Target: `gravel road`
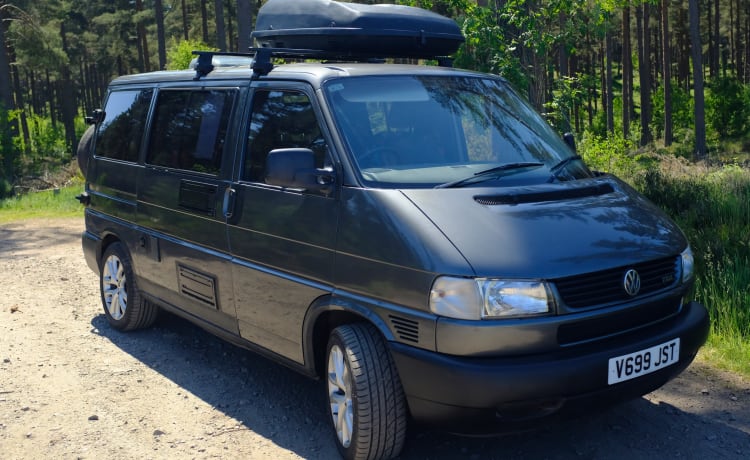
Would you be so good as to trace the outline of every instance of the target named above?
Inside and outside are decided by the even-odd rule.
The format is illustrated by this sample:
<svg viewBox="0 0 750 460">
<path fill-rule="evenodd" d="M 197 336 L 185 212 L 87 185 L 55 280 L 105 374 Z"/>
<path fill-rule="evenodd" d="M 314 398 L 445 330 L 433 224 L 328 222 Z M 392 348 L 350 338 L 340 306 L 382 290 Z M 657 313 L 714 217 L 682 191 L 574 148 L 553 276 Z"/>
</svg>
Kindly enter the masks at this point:
<svg viewBox="0 0 750 460">
<path fill-rule="evenodd" d="M 245 350 L 234 347 L 173 316 L 165 315 L 149 330 L 123 334 L 108 327 L 100 305 L 97 276 L 86 267 L 80 248 L 81 219 L 32 220 L 0 226 L 0 459 L 89 459 L 338 458 L 328 424 L 321 385 Z M 750 459 L 750 380 L 719 371 L 699 360 L 676 380 L 648 396 L 573 422 L 548 426 L 535 432 L 492 438 L 468 438 L 411 429 L 402 459 L 630 459 L 635 458 Z"/>
</svg>

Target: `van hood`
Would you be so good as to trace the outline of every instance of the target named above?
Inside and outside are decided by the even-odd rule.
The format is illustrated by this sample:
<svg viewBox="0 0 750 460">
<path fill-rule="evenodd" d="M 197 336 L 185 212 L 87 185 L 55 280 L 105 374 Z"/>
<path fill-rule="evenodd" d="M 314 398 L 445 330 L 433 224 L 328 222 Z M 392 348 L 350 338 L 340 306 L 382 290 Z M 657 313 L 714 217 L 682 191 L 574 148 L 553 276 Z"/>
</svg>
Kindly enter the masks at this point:
<svg viewBox="0 0 750 460">
<path fill-rule="evenodd" d="M 550 279 L 591 272 L 677 255 L 686 248 L 687 242 L 681 230 L 657 207 L 626 184 L 613 176 L 606 175 L 591 179 L 523 187 L 463 188 L 428 190 L 402 190 L 403 194 L 446 236 L 464 257 L 478 277 L 500 276 L 517 278 Z"/>
</svg>

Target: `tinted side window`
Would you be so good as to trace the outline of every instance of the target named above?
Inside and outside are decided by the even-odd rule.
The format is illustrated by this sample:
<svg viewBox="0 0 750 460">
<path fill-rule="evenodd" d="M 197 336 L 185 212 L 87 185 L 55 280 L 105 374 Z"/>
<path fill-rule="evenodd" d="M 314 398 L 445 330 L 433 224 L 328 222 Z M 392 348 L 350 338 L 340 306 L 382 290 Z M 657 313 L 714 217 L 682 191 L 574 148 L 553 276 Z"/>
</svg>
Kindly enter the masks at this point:
<svg viewBox="0 0 750 460">
<path fill-rule="evenodd" d="M 282 148 L 309 148 L 315 153 L 316 167 L 323 168 L 326 156 L 327 147 L 310 100 L 305 94 L 294 91 L 256 91 L 254 95 L 252 113 L 248 136 L 248 152 L 244 166 L 243 179 L 247 180 L 263 182 L 266 158 L 271 150 Z"/>
<path fill-rule="evenodd" d="M 158 95 L 147 160 L 150 164 L 211 174 L 219 174 L 226 135 L 233 104 L 237 94 L 237 90 L 162 90 Z"/>
<path fill-rule="evenodd" d="M 137 162 L 142 138 L 153 91 L 149 90 L 112 91 L 108 97 L 105 109 L 105 118 L 99 126 L 96 144 L 96 155 L 113 159 Z"/>
</svg>

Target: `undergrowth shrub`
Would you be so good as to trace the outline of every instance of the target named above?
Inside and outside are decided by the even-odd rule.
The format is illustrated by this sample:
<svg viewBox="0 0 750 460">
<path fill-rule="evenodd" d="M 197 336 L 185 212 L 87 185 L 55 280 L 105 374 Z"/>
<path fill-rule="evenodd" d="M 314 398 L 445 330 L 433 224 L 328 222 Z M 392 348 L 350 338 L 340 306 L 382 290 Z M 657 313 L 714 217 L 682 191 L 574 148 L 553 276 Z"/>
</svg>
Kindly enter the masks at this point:
<svg viewBox="0 0 750 460">
<path fill-rule="evenodd" d="M 747 133 L 750 126 L 750 90 L 735 78 L 721 77 L 710 82 L 710 90 L 706 98 L 706 119 L 710 127 L 721 136 L 736 137 Z"/>
<path fill-rule="evenodd" d="M 668 157 L 661 160 L 659 168 L 652 169 L 639 176 L 634 185 L 651 200 L 672 216 L 684 231 L 693 248 L 696 264 L 695 298 L 706 305 L 711 315 L 713 334 L 718 338 L 712 339 L 716 346 L 726 348 L 721 352 L 726 367 L 735 367 L 732 363 L 749 354 L 748 343 L 750 336 L 750 170 L 734 165 L 710 168 Z"/>
</svg>

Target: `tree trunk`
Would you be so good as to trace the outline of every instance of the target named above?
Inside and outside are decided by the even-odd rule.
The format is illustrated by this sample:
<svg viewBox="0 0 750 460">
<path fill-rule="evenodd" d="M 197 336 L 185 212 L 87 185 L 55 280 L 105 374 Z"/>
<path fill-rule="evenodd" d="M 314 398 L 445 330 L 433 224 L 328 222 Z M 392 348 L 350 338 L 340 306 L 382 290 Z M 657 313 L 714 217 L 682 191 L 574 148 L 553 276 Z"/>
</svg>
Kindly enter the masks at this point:
<svg viewBox="0 0 750 460">
<path fill-rule="evenodd" d="M 689 38 L 689 28 L 687 15 L 687 11 L 680 5 L 677 10 L 676 15 L 676 21 L 672 28 L 673 34 L 676 38 L 676 44 L 675 48 L 677 52 L 676 60 L 677 66 L 677 79 L 678 85 L 686 91 L 689 91 L 690 69 L 690 56 L 691 52 Z"/>
<path fill-rule="evenodd" d="M 734 11 L 735 16 L 734 27 L 734 67 L 738 77 L 741 82 L 744 68 L 742 63 L 743 59 L 742 46 L 742 6 L 739 0 L 737 0 Z"/>
<path fill-rule="evenodd" d="M 690 31 L 691 41 L 693 68 L 694 90 L 695 126 L 695 156 L 698 160 L 706 156 L 706 140 L 705 117 L 703 78 L 702 53 L 699 25 L 700 18 L 698 10 L 698 0 L 689 0 Z"/>
<path fill-rule="evenodd" d="M 164 12 L 162 0 L 154 0 L 155 16 L 157 31 L 158 54 L 159 64 L 159 70 L 164 70 L 166 67 L 166 48 L 164 24 Z"/>
<path fill-rule="evenodd" d="M 252 31 L 253 15 L 251 0 L 237 0 L 237 17 L 238 39 L 238 50 L 241 52 L 246 52 L 251 46 L 251 39 L 250 35 Z"/>
<path fill-rule="evenodd" d="M 558 49 L 559 55 L 559 72 L 560 76 L 564 77 L 568 77 L 570 75 L 569 68 L 569 55 L 567 47 L 567 43 L 563 40 L 560 44 Z M 567 17 L 565 12 L 559 12 L 559 25 L 561 30 L 563 29 L 567 21 Z"/>
<path fill-rule="evenodd" d="M 6 44 L 6 26 L 4 9 L 0 9 L 0 104 L 1 108 L 9 110 L 15 109 L 11 83 L 11 77 L 10 58 Z M 0 0 L 0 6 L 4 6 L 5 2 Z"/>
<path fill-rule="evenodd" d="M 714 44 L 716 48 L 715 56 L 716 76 L 718 77 L 719 73 L 721 69 L 721 57 L 723 45 L 722 44 L 722 40 L 720 28 L 720 9 L 719 0 L 715 0 L 714 5 L 714 24 L 715 42 Z"/>
<path fill-rule="evenodd" d="M 186 4 L 186 0 L 181 0 L 182 19 L 182 23 L 183 35 L 184 40 L 189 40 L 189 29 L 188 12 Z"/>
<path fill-rule="evenodd" d="M 720 68 L 721 39 L 720 36 L 720 13 L 719 0 L 709 0 L 708 2 L 710 15 L 708 19 L 710 40 L 709 43 L 709 53 L 710 61 L 709 65 L 711 78 L 715 78 L 719 76 Z"/>
<path fill-rule="evenodd" d="M 66 143 L 71 154 L 76 151 L 77 141 L 75 131 L 75 107 L 73 85 L 71 80 L 70 69 L 65 64 L 62 68 L 62 88 L 60 101 L 61 103 L 61 117 L 65 131 Z M 67 35 L 66 37 L 65 21 L 60 24 L 60 33 L 63 51 L 68 56 Z"/>
<path fill-rule="evenodd" d="M 609 29 L 610 25 L 608 23 L 605 35 L 605 99 L 604 103 L 606 110 L 606 120 L 607 130 L 610 134 L 614 132 L 613 90 L 612 69 L 612 49 L 613 45 L 612 40 L 611 33 Z"/>
<path fill-rule="evenodd" d="M 224 18 L 224 11 L 223 0 L 215 0 L 215 9 L 216 31 L 216 45 L 222 53 L 227 50 L 226 37 L 226 32 Z"/>
<path fill-rule="evenodd" d="M 56 128 L 58 119 L 56 109 L 57 103 L 56 99 L 59 93 L 56 92 L 54 87 L 51 82 L 50 74 L 49 70 L 45 69 L 46 86 L 47 92 L 49 95 L 48 100 L 50 117 L 53 128 Z"/>
<path fill-rule="evenodd" d="M 13 81 L 16 107 L 20 109 L 19 120 L 24 143 L 24 153 L 29 154 L 31 150 L 30 139 L 30 135 L 28 126 L 27 113 L 25 105 L 23 88 L 20 79 L 17 66 L 12 66 L 11 71 Z"/>
<path fill-rule="evenodd" d="M 141 71 L 146 72 L 150 71 L 150 56 L 148 46 L 148 39 L 144 22 L 142 20 L 137 23 L 137 30 L 138 40 L 142 49 L 142 58 Z M 143 0 L 135 0 L 136 11 L 140 13 L 143 11 Z"/>
<path fill-rule="evenodd" d="M 672 127 L 672 112 L 671 89 L 670 35 L 668 18 L 669 10 L 669 0 L 662 0 L 661 7 L 662 56 L 662 71 L 664 90 L 664 144 L 666 148 L 671 145 L 673 140 Z"/>
<path fill-rule="evenodd" d="M 200 0 L 201 13 L 202 35 L 203 43 L 207 44 L 209 43 L 208 22 L 207 4 L 207 0 Z"/>
<path fill-rule="evenodd" d="M 640 107 L 640 116 L 641 130 L 640 145 L 644 146 L 650 143 L 653 139 L 650 128 L 651 116 L 651 84 L 650 51 L 649 4 L 644 4 L 636 8 L 637 34 L 637 42 L 639 65 Z"/>
<path fill-rule="evenodd" d="M 235 52 L 237 51 L 236 46 L 236 42 L 237 44 L 234 28 L 234 22 L 233 20 L 236 16 L 236 12 L 233 10 L 234 6 L 231 1 L 225 5 L 226 10 L 225 19 L 226 17 L 227 41 L 228 51 Z"/>
<path fill-rule="evenodd" d="M 630 122 L 632 110 L 632 96 L 633 92 L 632 85 L 633 78 L 631 50 L 630 27 L 630 8 L 627 4 L 623 9 L 622 16 L 622 66 L 623 72 L 622 83 L 622 118 L 623 138 L 628 139 L 630 132 Z"/>
</svg>

